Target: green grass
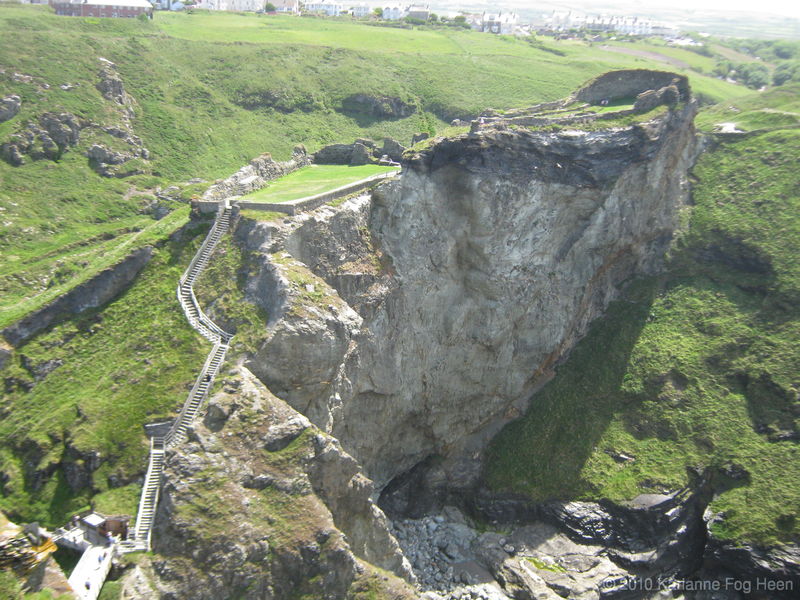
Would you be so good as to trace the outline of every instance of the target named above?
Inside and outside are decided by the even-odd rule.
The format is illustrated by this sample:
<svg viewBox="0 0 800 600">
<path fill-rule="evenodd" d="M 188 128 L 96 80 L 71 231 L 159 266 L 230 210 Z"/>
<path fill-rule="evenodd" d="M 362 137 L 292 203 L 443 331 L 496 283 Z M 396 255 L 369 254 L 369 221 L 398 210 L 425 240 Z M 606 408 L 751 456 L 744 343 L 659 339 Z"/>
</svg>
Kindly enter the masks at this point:
<svg viewBox="0 0 800 600">
<path fill-rule="evenodd" d="M 718 123 L 731 122 L 735 123 L 737 128 L 744 131 L 781 128 L 800 125 L 800 84 L 787 84 L 767 91 L 763 93 L 752 92 L 745 96 L 703 109 L 696 118 L 696 123 L 699 129 L 706 131 L 712 131 Z"/>
<path fill-rule="evenodd" d="M 243 199 L 250 201 L 261 201 L 269 203 L 281 203 L 327 192 L 374 175 L 396 171 L 396 168 L 377 165 L 344 166 L 340 165 L 318 165 L 314 164 L 299 169 L 272 181 L 265 187 L 244 196 Z"/>
<path fill-rule="evenodd" d="M 142 432 L 142 423 L 168 416 L 178 409 L 206 354 L 208 345 L 189 327 L 175 298 L 175 284 L 202 239 L 197 235 L 186 241 L 169 241 L 157 249 L 155 257 L 128 291 L 106 306 L 55 326 L 20 348 L 4 372 L 6 383 L 5 406 L 14 406 L 14 412 L 4 416 L 0 425 L 3 445 L 0 449 L 0 470 L 9 476 L 0 507 L 21 521 L 39 521 L 49 527 L 60 525 L 74 512 L 86 507 L 93 495 L 107 513 L 131 514 L 139 490 L 136 484 L 111 489 L 109 477 L 122 484 L 133 481 L 146 467 L 147 444 Z M 81 465 L 84 459 L 70 452 L 70 447 L 83 453 L 98 452 L 102 464 L 93 474 L 93 488 L 70 489 L 62 467 L 72 461 Z M 50 359 L 64 362 L 43 379 L 36 383 L 29 369 Z M 37 489 L 29 484 L 35 472 L 41 473 L 42 488 Z"/>
<path fill-rule="evenodd" d="M 766 543 L 800 540 L 800 445 L 792 441 L 777 441 L 776 433 L 799 430 L 796 375 L 800 366 L 798 311 L 800 304 L 800 268 L 795 260 L 800 250 L 800 198 L 796 185 L 796 158 L 800 153 L 800 130 L 769 133 L 724 144 L 702 156 L 693 173 L 697 179 L 690 229 L 679 242 L 664 278 L 639 281 L 628 289 L 625 299 L 614 303 L 573 351 L 552 382 L 534 397 L 525 417 L 508 425 L 491 443 L 486 477 L 492 487 L 523 493 L 535 499 L 629 499 L 641 493 L 675 490 L 689 483 L 687 467 L 710 468 L 718 495 L 710 508 L 726 513 L 714 532 L 725 538 Z M 739 480 L 726 475 L 732 465 L 748 473 Z M 622 452 L 636 460 L 617 462 L 611 455 Z"/>
<path fill-rule="evenodd" d="M 90 143 L 109 137 L 93 129 L 85 129 L 80 143 L 56 161 L 30 161 L 19 169 L 0 162 L 0 214 L 4 227 L 0 242 L 0 324 L 16 319 L 104 266 L 108 248 L 152 224 L 152 217 L 141 212 L 153 196 L 134 195 L 197 177 L 210 181 L 226 176 L 266 150 L 279 159 L 288 157 L 295 144 L 304 143 L 311 152 L 328 143 L 392 136 L 407 144 L 415 131 L 441 132 L 453 118 L 470 118 L 488 107 L 505 109 L 563 97 L 590 78 L 613 68 L 660 67 L 664 64 L 584 46 L 546 42 L 536 45 L 506 36 L 489 36 L 470 31 L 382 28 L 341 20 L 219 13 L 157 13 L 155 20 L 62 18 L 43 6 L 4 5 L 0 14 L 0 63 L 9 68 L 0 78 L 0 94 L 18 93 L 24 101 L 20 115 L 0 125 L 0 142 L 45 111 L 68 111 L 92 122 L 110 126 L 120 120 L 119 110 L 96 90 L 99 56 L 115 62 L 129 92 L 135 99 L 133 127 L 151 153 L 150 175 L 108 180 L 92 172 L 83 154 Z M 344 111 L 343 102 L 353 94 L 396 97 L 417 108 L 411 116 L 394 120 Z M 692 72 L 692 85 L 706 96 L 723 99 L 739 94 L 740 88 Z M 187 187 L 179 194 L 184 200 L 202 191 L 203 183 Z M 31 75 L 33 82 L 13 81 L 12 71 Z M 59 88 L 65 82 L 75 86 L 70 91 Z M 547 51 L 557 47 L 565 56 Z"/>
<path fill-rule="evenodd" d="M 255 259 L 246 251 L 234 243 L 231 235 L 225 235 L 215 249 L 212 260 L 195 283 L 195 293 L 201 306 L 217 324 L 227 331 L 235 334 L 234 349 L 238 351 L 245 350 L 255 352 L 259 342 L 263 340 L 268 315 L 260 308 L 246 299 L 244 292 L 244 286 L 246 281 L 258 267 Z"/>
</svg>

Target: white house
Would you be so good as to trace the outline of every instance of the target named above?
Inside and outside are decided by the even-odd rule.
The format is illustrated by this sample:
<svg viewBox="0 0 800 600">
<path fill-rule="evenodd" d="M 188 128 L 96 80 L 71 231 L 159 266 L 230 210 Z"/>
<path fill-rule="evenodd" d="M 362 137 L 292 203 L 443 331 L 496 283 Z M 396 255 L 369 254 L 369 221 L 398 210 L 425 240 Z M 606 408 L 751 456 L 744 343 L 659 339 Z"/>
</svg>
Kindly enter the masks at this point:
<svg viewBox="0 0 800 600">
<path fill-rule="evenodd" d="M 300 14 L 300 5 L 299 0 L 266 0 L 275 6 L 275 11 L 279 13 L 292 14 Z"/>
<path fill-rule="evenodd" d="M 352 15 L 357 18 L 364 18 L 368 16 L 372 13 L 372 9 L 369 5 L 364 3 L 360 3 L 352 6 L 350 10 Z"/>
<path fill-rule="evenodd" d="M 382 7 L 382 18 L 386 20 L 399 20 L 404 18 L 407 14 L 407 8 L 399 4 L 391 4 Z"/>
<path fill-rule="evenodd" d="M 428 21 L 430 17 L 431 12 L 429 6 L 413 5 L 407 8 L 406 16 L 424 21 Z"/>
<path fill-rule="evenodd" d="M 265 4 L 264 0 L 227 0 L 227 10 L 241 12 L 255 12 L 263 9 Z"/>
<path fill-rule="evenodd" d="M 490 33 L 509 35 L 514 33 L 518 20 L 516 13 L 484 13 L 482 20 L 482 31 Z"/>
<path fill-rule="evenodd" d="M 324 14 L 328 16 L 338 16 L 344 12 L 343 5 L 331 0 L 316 0 L 304 4 L 305 11 L 311 13 Z"/>
</svg>

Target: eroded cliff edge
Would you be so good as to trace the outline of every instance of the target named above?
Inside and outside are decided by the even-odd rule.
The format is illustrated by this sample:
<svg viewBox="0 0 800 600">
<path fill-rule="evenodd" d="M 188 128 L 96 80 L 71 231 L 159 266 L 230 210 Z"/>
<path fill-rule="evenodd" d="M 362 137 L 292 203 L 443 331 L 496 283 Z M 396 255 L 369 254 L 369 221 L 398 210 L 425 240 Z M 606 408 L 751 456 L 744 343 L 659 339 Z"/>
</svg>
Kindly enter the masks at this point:
<svg viewBox="0 0 800 600">
<path fill-rule="evenodd" d="M 263 345 L 249 360 L 249 367 L 276 393 L 337 439 L 361 463 L 378 488 L 432 455 L 455 460 L 450 473 L 460 481 L 474 474 L 470 435 L 487 435 L 508 418 L 513 418 L 616 294 L 626 279 L 658 270 L 688 197 L 686 174 L 697 152 L 691 101 L 641 124 L 595 131 L 545 131 L 506 127 L 502 122 L 470 134 L 439 141 L 410 157 L 400 178 L 380 187 L 372 196 L 279 225 L 242 222 L 237 233 L 243 244 L 263 257 L 264 265 L 247 283 L 253 299 L 268 309 L 271 325 Z M 291 289 L 291 285 L 275 286 L 283 267 L 275 258 L 285 251 L 335 289 L 337 302 L 319 303 L 309 311 L 291 310 L 292 302 L 259 290 Z"/>
</svg>

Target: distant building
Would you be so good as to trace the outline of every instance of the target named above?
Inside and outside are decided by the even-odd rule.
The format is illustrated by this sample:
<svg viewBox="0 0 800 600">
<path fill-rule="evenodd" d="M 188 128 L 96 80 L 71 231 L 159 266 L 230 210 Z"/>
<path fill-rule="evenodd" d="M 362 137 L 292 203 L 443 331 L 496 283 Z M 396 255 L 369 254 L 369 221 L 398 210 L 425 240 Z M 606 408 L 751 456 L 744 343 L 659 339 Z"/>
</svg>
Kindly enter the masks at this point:
<svg viewBox="0 0 800 600">
<path fill-rule="evenodd" d="M 484 13 L 482 17 L 481 26 L 481 31 L 489 33 L 509 35 L 514 33 L 517 25 L 518 18 L 515 13 Z"/>
<path fill-rule="evenodd" d="M 120 18 L 134 18 L 144 14 L 152 18 L 153 7 L 151 3 L 146 0 L 71 0 L 63 1 L 53 0 L 51 4 L 56 14 L 68 16 Z"/>
<path fill-rule="evenodd" d="M 390 4 L 382 7 L 382 18 L 386 20 L 399 20 L 404 18 L 407 14 L 407 8 L 399 4 Z"/>
<path fill-rule="evenodd" d="M 289 14 L 300 14 L 300 5 L 299 0 L 269 0 L 276 8 L 276 12 L 280 13 Z"/>
<path fill-rule="evenodd" d="M 350 12 L 353 16 L 357 18 L 364 18 L 369 16 L 372 12 L 371 7 L 367 4 L 362 3 L 351 6 Z"/>
<path fill-rule="evenodd" d="M 324 14 L 328 16 L 340 16 L 344 11 L 343 5 L 331 0 L 315 0 L 317 1 L 309 2 L 304 4 L 304 10 L 309 13 Z"/>
<path fill-rule="evenodd" d="M 423 6 L 413 5 L 408 8 L 406 15 L 407 17 L 417 19 L 424 21 L 428 21 L 430 17 L 431 12 L 428 6 Z"/>
</svg>

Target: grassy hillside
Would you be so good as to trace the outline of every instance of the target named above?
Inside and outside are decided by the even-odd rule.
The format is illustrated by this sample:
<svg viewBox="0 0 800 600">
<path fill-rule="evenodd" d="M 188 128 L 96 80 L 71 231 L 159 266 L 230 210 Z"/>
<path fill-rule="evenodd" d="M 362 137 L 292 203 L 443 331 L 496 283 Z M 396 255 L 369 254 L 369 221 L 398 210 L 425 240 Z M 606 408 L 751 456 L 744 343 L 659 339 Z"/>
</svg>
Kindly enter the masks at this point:
<svg viewBox="0 0 800 600">
<path fill-rule="evenodd" d="M 326 143 L 389 135 L 408 143 L 413 132 L 443 130 L 453 117 L 470 117 L 486 107 L 511 108 L 564 96 L 586 80 L 609 69 L 633 66 L 664 67 L 662 62 L 581 46 L 570 47 L 467 32 L 387 29 L 333 20 L 230 14 L 157 14 L 154 21 L 66 18 L 53 15 L 47 6 L 0 5 L 0 97 L 16 93 L 23 99 L 20 114 L 0 125 L 0 145 L 46 112 L 69 112 L 100 127 L 120 124 L 121 110 L 98 91 L 100 57 L 113 61 L 134 103 L 132 127 L 152 155 L 142 174 L 118 179 L 98 176 L 84 154 L 91 143 L 110 141 L 95 126 L 82 130 L 80 143 L 55 159 L 31 160 L 16 168 L 0 160 L 0 327 L 15 321 L 145 243 L 161 243 L 157 256 L 127 293 L 104 308 L 52 328 L 21 347 L 3 373 L 5 390 L 2 406 L 0 470 L 6 474 L 0 506 L 23 520 L 39 520 L 51 526 L 91 500 L 110 511 L 129 512 L 138 489 L 133 482 L 144 466 L 145 450 L 141 423 L 177 408 L 206 347 L 187 326 L 174 299 L 174 283 L 191 256 L 192 241 L 167 241 L 170 234 L 187 222 L 187 209 L 155 198 L 156 189 L 198 177 L 209 182 L 229 174 L 265 150 L 280 158 L 288 157 L 294 144 L 303 143 L 312 151 Z M 396 98 L 415 110 L 409 117 L 388 118 L 345 110 L 346 99 L 354 94 Z M 738 88 L 693 73 L 693 86 L 721 99 L 739 95 Z M 65 475 L 80 470 L 92 451 L 99 451 L 101 464 L 90 489 Z M 177 194 L 185 199 L 204 187 L 195 183 Z M 159 221 L 164 210 L 175 211 Z"/>
<path fill-rule="evenodd" d="M 800 225 L 796 162 L 800 152 L 800 130 L 780 130 L 720 143 L 702 156 L 693 172 L 696 179 L 690 226 L 675 248 L 664 277 L 636 282 L 581 341 L 555 378 L 533 399 L 526 416 L 506 427 L 490 445 L 487 480 L 494 488 L 518 491 L 536 499 L 609 498 L 625 501 L 641 493 L 675 490 L 690 482 L 689 468 L 711 470 L 718 495 L 711 508 L 725 515 L 714 531 L 724 538 L 768 543 L 800 540 L 800 405 L 798 401 L 800 362 L 800 266 Z M 797 102 L 796 95 L 765 95 L 760 106 L 755 96 L 740 105 L 754 111 L 777 106 L 787 110 Z M 729 102 L 709 110 L 699 118 L 702 123 L 729 109 Z"/>
<path fill-rule="evenodd" d="M 0 13 L 0 95 L 19 94 L 24 102 L 20 114 L 0 126 L 0 144 L 44 112 L 68 111 L 96 124 L 114 125 L 120 114 L 96 89 L 100 56 L 116 63 L 127 90 L 136 101 L 133 129 L 153 155 L 146 174 L 115 180 L 95 174 L 82 154 L 98 134 L 83 133 L 81 143 L 57 160 L 30 160 L 20 168 L 0 161 L 0 209 L 5 227 L 0 235 L 0 328 L 119 259 L 107 249 L 125 241 L 129 247 L 143 242 L 142 232 L 152 226 L 153 189 L 197 177 L 210 181 L 229 174 L 253 157 L 267 150 L 280 159 L 288 156 L 294 144 L 303 143 L 311 150 L 330 142 L 391 135 L 407 143 L 413 132 L 441 129 L 454 117 L 470 117 L 487 107 L 510 108 L 564 96 L 587 79 L 609 69 L 633 66 L 664 66 L 661 62 L 593 48 L 543 43 L 451 30 L 401 30 L 327 19 L 219 13 L 157 13 L 154 21 L 66 18 L 53 15 L 48 7 L 3 4 Z M 410 117 L 392 119 L 343 111 L 343 100 L 355 94 L 396 97 L 416 109 Z M 719 99 L 737 95 L 741 89 L 694 73 L 691 81 L 700 92 Z"/>
<path fill-rule="evenodd" d="M 3 484 L 0 508 L 22 521 L 38 520 L 49 526 L 59 525 L 92 499 L 109 512 L 131 513 L 140 488 L 136 484 L 117 487 L 134 481 L 146 465 L 147 448 L 141 425 L 168 415 L 180 407 L 209 348 L 186 321 L 173 294 L 177 280 L 199 244 L 201 230 L 184 234 L 183 239 L 164 243 L 132 287 L 108 306 L 57 326 L 23 346 L 3 372 L 5 392 L 0 430 L 0 469 L 9 479 Z M 94 472 L 92 487 L 82 487 L 79 477 L 71 487 L 63 466 L 80 471 L 95 451 L 101 467 Z"/>
</svg>

